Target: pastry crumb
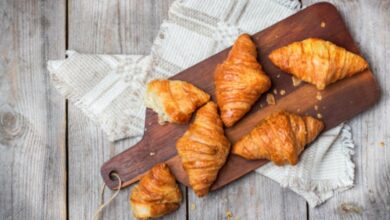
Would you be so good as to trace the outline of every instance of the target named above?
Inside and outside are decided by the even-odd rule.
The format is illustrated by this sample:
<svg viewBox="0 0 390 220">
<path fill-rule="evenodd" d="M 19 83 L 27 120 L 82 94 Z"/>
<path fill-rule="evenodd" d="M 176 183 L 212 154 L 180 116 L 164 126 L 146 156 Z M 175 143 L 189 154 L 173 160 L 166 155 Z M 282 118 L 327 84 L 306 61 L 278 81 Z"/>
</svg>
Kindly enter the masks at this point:
<svg viewBox="0 0 390 220">
<path fill-rule="evenodd" d="M 261 109 L 263 106 L 261 103 L 260 105 Z"/>
<path fill-rule="evenodd" d="M 356 214 L 361 215 L 363 213 L 363 209 L 360 205 L 353 203 L 343 203 L 338 207 L 338 211 L 342 214 Z"/>
<path fill-rule="evenodd" d="M 285 95 L 286 91 L 285 90 L 281 90 L 280 93 L 281 95 Z"/>
<path fill-rule="evenodd" d="M 301 112 L 301 109 L 298 108 L 297 111 L 298 113 Z"/>
<path fill-rule="evenodd" d="M 155 154 L 155 152 L 150 152 L 150 156 L 154 156 Z"/>
<path fill-rule="evenodd" d="M 318 100 L 322 100 L 322 96 L 320 92 L 317 92 L 316 99 Z"/>
<path fill-rule="evenodd" d="M 317 112 L 318 110 L 318 105 L 315 105 L 314 108 Z"/>
<path fill-rule="evenodd" d="M 276 96 L 278 94 L 277 89 L 274 89 L 273 92 Z"/>
<path fill-rule="evenodd" d="M 195 203 L 191 203 L 191 210 L 195 210 L 196 208 L 196 207 Z"/>
<path fill-rule="evenodd" d="M 384 147 L 385 145 L 384 141 L 381 141 L 380 144 L 381 147 Z"/>
<path fill-rule="evenodd" d="M 322 118 L 322 114 L 321 113 L 317 113 L 317 118 L 321 119 Z"/>
<path fill-rule="evenodd" d="M 292 79 L 293 86 L 296 87 L 300 85 L 301 83 L 303 81 L 293 76 Z"/>
<path fill-rule="evenodd" d="M 231 211 L 227 211 L 226 213 L 226 217 L 229 218 L 231 218 L 233 216 Z"/>
<path fill-rule="evenodd" d="M 325 28 L 326 27 L 326 23 L 325 22 L 321 22 L 320 26 L 321 28 Z"/>
<path fill-rule="evenodd" d="M 280 78 L 280 74 L 279 74 L 275 77 Z"/>
<path fill-rule="evenodd" d="M 266 99 L 267 103 L 270 105 L 275 105 L 276 103 L 274 95 L 272 93 L 268 93 Z"/>
</svg>

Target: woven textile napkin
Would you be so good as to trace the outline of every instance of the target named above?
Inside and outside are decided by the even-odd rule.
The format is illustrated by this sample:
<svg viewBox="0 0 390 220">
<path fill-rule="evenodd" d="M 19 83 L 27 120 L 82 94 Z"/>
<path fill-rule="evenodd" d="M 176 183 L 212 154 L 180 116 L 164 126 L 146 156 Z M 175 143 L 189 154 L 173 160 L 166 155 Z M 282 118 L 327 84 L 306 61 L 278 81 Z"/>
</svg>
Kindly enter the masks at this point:
<svg viewBox="0 0 390 220">
<path fill-rule="evenodd" d="M 98 124 L 105 132 L 111 141 L 131 137 L 136 139 L 143 135 L 145 111 L 143 100 L 143 94 L 146 82 L 155 78 L 167 78 L 232 45 L 239 34 L 246 32 L 253 34 L 298 11 L 301 7 L 299 1 L 295 0 L 216 0 L 212 1 L 184 0 L 178 0 L 173 3 L 169 10 L 168 19 L 164 21 L 152 47 L 151 54 L 147 56 L 137 55 L 98 55 L 80 54 L 74 51 L 67 51 L 67 59 L 48 61 L 48 67 L 54 86 L 67 98 L 83 111 L 90 119 Z M 354 172 L 354 165 L 350 158 L 353 153 L 353 145 L 349 126 L 344 124 L 322 134 L 302 155 L 298 165 L 278 167 L 270 163 L 256 171 L 278 182 L 284 187 L 288 187 L 305 198 L 312 207 L 317 205 L 329 198 L 336 192 L 342 191 L 353 186 Z"/>
</svg>

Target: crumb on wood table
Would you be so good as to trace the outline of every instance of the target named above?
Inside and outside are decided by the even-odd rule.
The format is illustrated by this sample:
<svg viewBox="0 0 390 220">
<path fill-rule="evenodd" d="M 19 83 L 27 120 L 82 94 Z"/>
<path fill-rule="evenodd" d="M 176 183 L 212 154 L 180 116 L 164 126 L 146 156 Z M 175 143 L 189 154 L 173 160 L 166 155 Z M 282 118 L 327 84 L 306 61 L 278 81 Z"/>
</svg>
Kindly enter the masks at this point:
<svg viewBox="0 0 390 220">
<path fill-rule="evenodd" d="M 326 27 L 326 23 L 325 22 L 321 22 L 320 26 L 321 28 L 325 28 Z"/>
<path fill-rule="evenodd" d="M 318 100 L 322 100 L 322 96 L 320 92 L 317 92 L 316 99 Z"/>
<path fill-rule="evenodd" d="M 300 85 L 302 81 L 302 80 L 299 79 L 293 76 L 292 79 L 292 83 L 294 87 L 296 87 Z"/>
<path fill-rule="evenodd" d="M 277 89 L 274 89 L 273 92 L 276 96 L 278 94 Z"/>
<path fill-rule="evenodd" d="M 318 106 L 318 105 L 315 105 L 314 108 L 317 112 L 319 107 Z"/>
<path fill-rule="evenodd" d="M 280 78 L 280 74 L 276 74 L 278 75 L 275 77 Z"/>
<path fill-rule="evenodd" d="M 154 156 L 155 154 L 155 152 L 150 152 L 150 156 Z"/>
<path fill-rule="evenodd" d="M 229 211 L 226 211 L 226 216 L 227 218 L 231 218 L 233 216 L 231 211 L 227 210 Z"/>
<path fill-rule="evenodd" d="M 266 99 L 267 103 L 270 105 L 275 105 L 276 103 L 274 95 L 272 93 L 268 93 Z"/>
<path fill-rule="evenodd" d="M 356 214 L 361 215 L 363 212 L 363 208 L 357 204 L 348 202 L 349 203 L 343 203 L 338 207 L 338 211 L 342 214 Z"/>
<path fill-rule="evenodd" d="M 380 144 L 381 147 L 384 147 L 385 145 L 384 141 L 381 141 Z"/>
<path fill-rule="evenodd" d="M 286 91 L 282 89 L 280 92 L 281 95 L 285 95 L 286 93 Z"/>
<path fill-rule="evenodd" d="M 322 114 L 321 113 L 317 113 L 317 118 L 321 119 L 322 118 Z"/>
<path fill-rule="evenodd" d="M 300 107 L 299 109 L 298 107 L 297 112 L 300 113 L 301 111 Z"/>
</svg>

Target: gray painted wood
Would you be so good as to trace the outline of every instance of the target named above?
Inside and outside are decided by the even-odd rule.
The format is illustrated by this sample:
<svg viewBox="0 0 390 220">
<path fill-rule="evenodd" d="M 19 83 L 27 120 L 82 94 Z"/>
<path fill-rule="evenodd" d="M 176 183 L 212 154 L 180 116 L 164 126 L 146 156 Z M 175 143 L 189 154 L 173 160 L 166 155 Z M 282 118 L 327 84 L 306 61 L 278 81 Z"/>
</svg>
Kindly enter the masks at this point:
<svg viewBox="0 0 390 220">
<path fill-rule="evenodd" d="M 379 103 L 370 110 L 351 120 L 350 124 L 353 130 L 353 138 L 356 144 L 354 160 L 356 164 L 355 179 L 355 187 L 334 197 L 318 208 L 310 209 L 309 212 L 310 219 L 390 219 L 390 129 L 389 131 L 390 117 L 389 111 L 390 101 L 389 93 L 390 87 L 390 81 L 388 75 L 390 72 L 390 67 L 389 63 L 390 57 L 390 1 L 382 1 L 378 0 L 368 1 L 346 1 L 331 1 L 339 10 L 342 14 L 354 38 L 358 43 L 365 58 L 369 61 L 371 68 L 381 87 L 382 91 L 382 97 Z M 307 5 L 317 2 L 312 0 L 302 2 Z M 380 143 L 383 142 L 384 146 Z"/>
<path fill-rule="evenodd" d="M 215 192 L 210 193 L 207 197 L 198 198 L 190 189 L 188 195 L 188 204 L 189 220 L 197 219 L 201 220 L 210 219 L 227 219 L 229 212 L 233 215 L 230 219 L 252 220 L 261 219 L 306 219 L 306 201 L 288 189 L 280 187 L 279 184 L 261 175 L 252 173 L 234 182 Z"/>
<path fill-rule="evenodd" d="M 135 0 L 127 1 L 98 1 L 92 0 L 74 1 L 70 0 L 69 5 L 69 48 L 86 53 L 137 54 L 148 54 L 153 41 L 163 20 L 167 15 L 168 8 L 172 1 L 139 1 Z M 91 219 L 98 204 L 100 187 L 103 182 L 100 175 L 100 167 L 105 161 L 134 144 L 136 140 L 129 139 L 115 143 L 110 143 L 103 132 L 94 124 L 78 109 L 72 105 L 69 105 L 69 213 L 70 219 Z M 113 202 L 105 210 L 102 215 L 103 219 L 133 219 L 130 209 L 129 200 L 130 187 L 123 190 Z M 186 219 L 186 204 L 185 199 L 179 210 L 163 219 Z M 107 189 L 105 196 L 106 201 L 112 193 Z M 183 193 L 185 198 L 185 187 Z"/>
<path fill-rule="evenodd" d="M 22 0 L 18 1 L 6 0 L 0 2 L 0 160 L 0 219 L 66 219 L 66 160 L 65 133 L 65 101 L 50 84 L 46 64 L 47 60 L 64 58 L 65 44 L 65 1 L 38 1 Z"/>
</svg>

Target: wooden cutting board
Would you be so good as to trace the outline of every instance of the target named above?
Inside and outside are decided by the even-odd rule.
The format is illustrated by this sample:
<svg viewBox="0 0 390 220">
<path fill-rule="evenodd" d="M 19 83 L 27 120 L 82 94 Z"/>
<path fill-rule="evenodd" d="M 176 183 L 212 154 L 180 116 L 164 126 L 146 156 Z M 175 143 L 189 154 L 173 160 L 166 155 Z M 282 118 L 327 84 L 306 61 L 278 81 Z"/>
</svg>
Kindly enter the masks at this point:
<svg viewBox="0 0 390 220">
<path fill-rule="evenodd" d="M 267 105 L 265 94 L 260 98 L 249 113 L 233 127 L 225 130 L 227 136 L 233 144 L 241 137 L 248 132 L 262 119 L 271 113 L 282 109 L 303 115 L 320 116 L 324 122 L 327 130 L 332 128 L 374 105 L 380 97 L 380 90 L 370 69 L 349 78 L 338 82 L 321 91 L 316 90 L 314 86 L 304 83 L 293 87 L 292 77 L 276 68 L 267 57 L 271 51 L 295 41 L 299 41 L 309 37 L 317 37 L 330 41 L 355 53 L 359 53 L 358 48 L 347 29 L 345 23 L 335 7 L 329 3 L 318 3 L 307 8 L 258 33 L 254 34 L 252 38 L 256 44 L 258 51 L 258 59 L 266 73 L 270 76 L 273 85 L 269 92 L 277 91 L 276 105 Z M 143 139 L 137 144 L 106 162 L 101 169 L 101 174 L 108 188 L 115 189 L 118 185 L 117 180 L 109 175 L 114 172 L 118 174 L 123 182 L 125 187 L 135 182 L 155 164 L 166 161 L 179 181 L 188 186 L 188 179 L 175 149 L 175 142 L 186 130 L 188 125 L 167 124 L 162 126 L 157 123 L 157 115 L 148 108 L 146 112 L 145 131 Z M 215 100 L 213 75 L 216 65 L 224 61 L 230 49 L 229 48 L 191 67 L 176 75 L 171 79 L 180 79 L 191 83 L 212 95 L 212 99 Z M 266 160 L 249 161 L 234 155 L 230 155 L 224 167 L 220 170 L 218 178 L 212 187 L 213 191 L 243 176 L 253 170 L 265 164 Z M 284 95 L 279 94 L 282 90 L 286 91 Z"/>
</svg>

